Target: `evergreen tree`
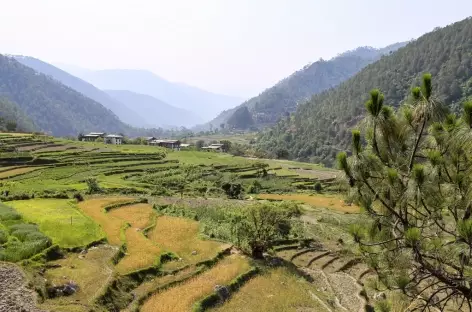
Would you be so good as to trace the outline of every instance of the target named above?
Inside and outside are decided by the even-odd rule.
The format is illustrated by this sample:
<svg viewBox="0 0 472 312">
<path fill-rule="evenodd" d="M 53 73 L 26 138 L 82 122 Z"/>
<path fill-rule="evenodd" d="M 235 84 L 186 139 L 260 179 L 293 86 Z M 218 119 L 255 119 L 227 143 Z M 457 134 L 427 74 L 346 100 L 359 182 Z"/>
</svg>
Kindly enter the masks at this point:
<svg viewBox="0 0 472 312">
<path fill-rule="evenodd" d="M 464 106 L 462 117 L 446 113 L 433 93 L 431 74 L 424 74 L 422 87 L 413 88 L 409 99 L 395 111 L 390 107 L 383 104 L 383 96 L 378 89 L 371 92 L 371 98 L 366 105 L 367 115 L 362 124 L 364 137 L 357 130 L 352 133 L 352 157 L 343 152 L 338 154 L 338 165 L 344 172 L 350 187 L 350 196 L 361 206 L 368 217 L 364 224 L 353 225 L 350 230 L 361 251 L 384 285 L 392 289 L 398 289 L 412 300 L 411 307 L 422 311 L 429 310 L 434 306 L 442 311 L 447 307 L 456 310 L 471 308 L 472 294 L 472 267 L 470 261 L 472 253 L 472 162 L 470 155 L 472 144 L 472 102 L 467 102 Z M 367 145 L 361 144 L 364 138 Z"/>
</svg>

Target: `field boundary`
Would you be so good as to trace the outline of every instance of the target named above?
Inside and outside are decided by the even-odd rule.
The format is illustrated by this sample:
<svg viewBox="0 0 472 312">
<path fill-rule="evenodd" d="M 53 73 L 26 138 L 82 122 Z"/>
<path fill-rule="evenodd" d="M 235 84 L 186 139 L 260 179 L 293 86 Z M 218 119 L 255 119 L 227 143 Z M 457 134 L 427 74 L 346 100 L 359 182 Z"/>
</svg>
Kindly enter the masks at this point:
<svg viewBox="0 0 472 312">
<path fill-rule="evenodd" d="M 194 312 L 203 312 L 210 308 L 214 307 L 219 304 L 224 302 L 226 300 L 230 299 L 231 295 L 238 290 L 243 286 L 251 279 L 260 273 L 260 269 L 256 266 L 252 266 L 247 272 L 241 274 L 234 279 L 226 286 L 230 292 L 229 297 L 224 300 L 215 292 L 211 294 L 196 302 L 192 310 Z"/>
</svg>

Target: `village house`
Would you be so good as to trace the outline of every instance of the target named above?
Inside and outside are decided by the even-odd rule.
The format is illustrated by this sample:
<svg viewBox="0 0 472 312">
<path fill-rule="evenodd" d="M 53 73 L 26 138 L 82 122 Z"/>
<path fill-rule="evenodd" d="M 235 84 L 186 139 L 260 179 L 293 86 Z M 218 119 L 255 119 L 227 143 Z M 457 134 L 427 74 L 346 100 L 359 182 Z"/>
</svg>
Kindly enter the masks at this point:
<svg viewBox="0 0 472 312">
<path fill-rule="evenodd" d="M 123 136 L 115 134 L 109 134 L 104 137 L 104 143 L 106 144 L 110 144 L 121 145 L 123 140 Z"/>
<path fill-rule="evenodd" d="M 180 150 L 181 142 L 178 140 L 153 140 L 149 142 L 149 145 L 165 147 L 171 149 L 175 149 Z"/>
<path fill-rule="evenodd" d="M 211 144 L 211 145 L 204 147 L 201 148 L 208 151 L 212 151 L 223 152 L 223 146 L 225 145 L 221 144 Z"/>
<path fill-rule="evenodd" d="M 104 138 L 106 134 L 102 132 L 92 132 L 88 134 L 82 136 L 81 140 L 90 142 L 94 141 L 99 138 Z"/>
</svg>

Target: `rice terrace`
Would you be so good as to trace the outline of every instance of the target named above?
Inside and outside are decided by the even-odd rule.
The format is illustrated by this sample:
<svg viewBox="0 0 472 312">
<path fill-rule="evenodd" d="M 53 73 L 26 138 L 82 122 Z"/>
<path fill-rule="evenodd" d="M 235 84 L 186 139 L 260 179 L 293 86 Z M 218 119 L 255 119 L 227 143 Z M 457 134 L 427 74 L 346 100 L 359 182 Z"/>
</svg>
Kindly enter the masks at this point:
<svg viewBox="0 0 472 312">
<path fill-rule="evenodd" d="M 189 150 L 174 151 L 148 145 L 109 145 L 68 140 L 33 134 L 3 133 L 0 137 L 1 150 L 0 257 L 0 267 L 6 277 L 20 276 L 18 287 L 24 287 L 21 295 L 5 297 L 10 306 L 0 299 L 0 311 L 13 311 L 20 305 L 27 311 L 244 311 L 367 311 L 384 300 L 387 293 L 372 270 L 363 262 L 348 232 L 349 225 L 359 222 L 359 208 L 348 201 L 337 171 L 313 164 L 239 157 L 223 153 Z M 266 224 L 264 218 L 268 216 L 274 224 Z M 8 287 L 0 290 L 12 294 Z"/>
</svg>

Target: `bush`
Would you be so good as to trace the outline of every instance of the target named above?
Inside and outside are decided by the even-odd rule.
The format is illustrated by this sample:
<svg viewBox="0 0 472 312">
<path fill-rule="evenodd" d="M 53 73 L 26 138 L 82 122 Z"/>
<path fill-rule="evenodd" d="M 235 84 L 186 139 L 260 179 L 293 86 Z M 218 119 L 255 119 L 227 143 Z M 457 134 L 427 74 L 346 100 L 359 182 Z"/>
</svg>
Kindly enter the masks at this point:
<svg viewBox="0 0 472 312">
<path fill-rule="evenodd" d="M 250 185 L 248 189 L 248 193 L 253 194 L 258 194 L 262 187 L 261 183 L 257 180 L 254 180 L 251 185 Z"/>
<path fill-rule="evenodd" d="M 316 182 L 314 186 L 314 190 L 317 192 L 321 192 L 322 190 L 322 186 L 320 182 Z"/>
<path fill-rule="evenodd" d="M 100 188 L 98 183 L 96 179 L 94 178 L 88 178 L 86 181 L 88 188 L 88 193 L 90 194 L 99 193 L 101 192 L 101 188 Z"/>
<path fill-rule="evenodd" d="M 237 183 L 224 183 L 222 186 L 222 188 L 228 197 L 229 198 L 234 199 L 239 199 L 242 193 L 242 188 L 241 184 Z"/>
<path fill-rule="evenodd" d="M 75 192 L 77 193 L 74 193 L 73 197 L 79 202 L 82 202 L 84 199 L 83 195 L 79 192 Z"/>
</svg>

